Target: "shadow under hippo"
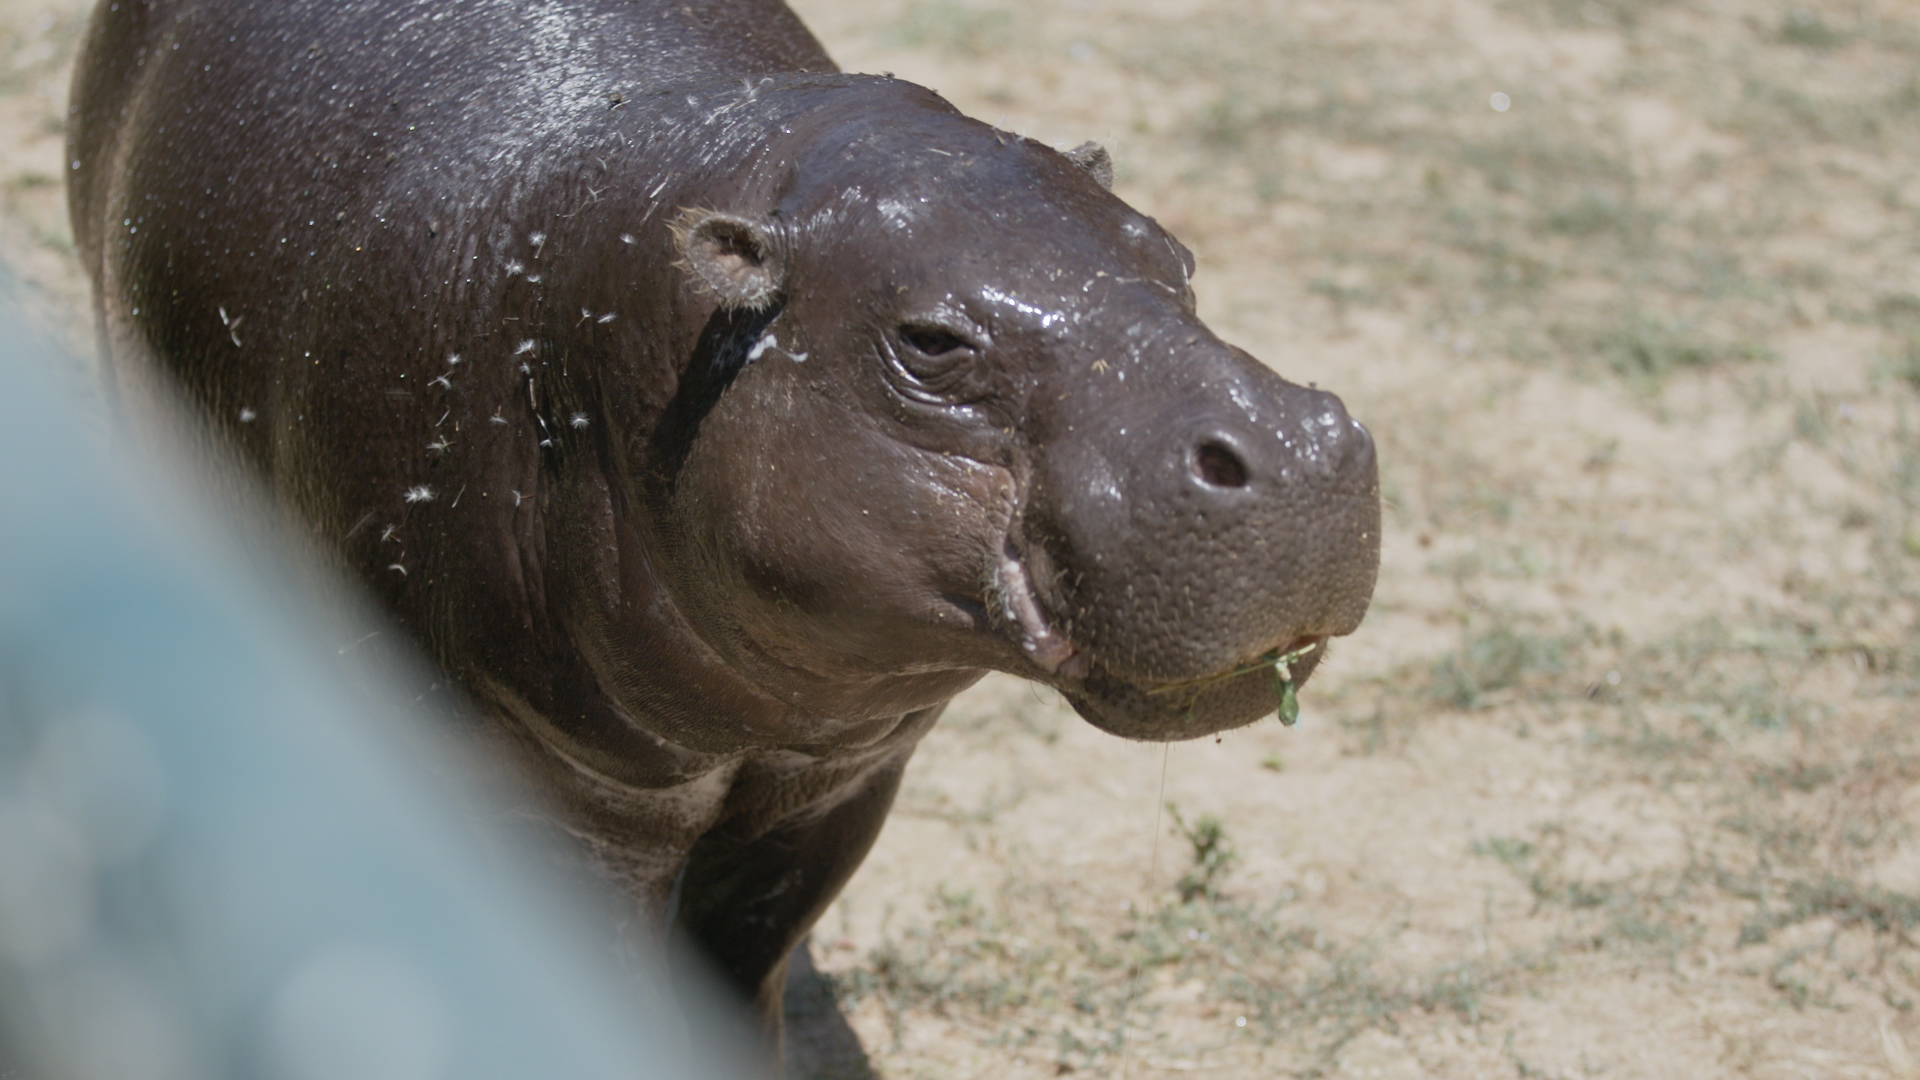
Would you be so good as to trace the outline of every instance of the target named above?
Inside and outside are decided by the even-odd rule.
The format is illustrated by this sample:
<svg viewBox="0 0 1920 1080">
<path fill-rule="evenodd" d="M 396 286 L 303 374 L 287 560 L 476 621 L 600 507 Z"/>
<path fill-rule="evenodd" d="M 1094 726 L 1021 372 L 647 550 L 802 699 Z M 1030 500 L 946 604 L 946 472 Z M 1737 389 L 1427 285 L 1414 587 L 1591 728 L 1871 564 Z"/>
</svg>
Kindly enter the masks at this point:
<svg viewBox="0 0 1920 1080">
<path fill-rule="evenodd" d="M 994 669 L 1056 687 L 1091 724 L 1132 740 L 1187 740 L 1286 711 L 1334 638 L 1360 625 L 1378 570 L 1380 500 L 1372 440 L 1332 394 L 1292 384 L 1209 331 L 1195 315 L 1188 250 L 1110 192 L 1111 166 L 1096 146 L 1064 154 L 966 117 L 933 92 L 892 77 L 842 74 L 792 13 L 774 0 L 483 0 L 452 6 L 373 0 L 116 0 L 95 10 L 78 67 L 70 128 L 70 208 L 112 375 L 123 398 L 182 395 L 445 673 L 542 791 L 546 808 L 653 925 L 691 940 L 779 1037 L 790 956 L 873 844 L 912 750 L 954 695 Z"/>
</svg>

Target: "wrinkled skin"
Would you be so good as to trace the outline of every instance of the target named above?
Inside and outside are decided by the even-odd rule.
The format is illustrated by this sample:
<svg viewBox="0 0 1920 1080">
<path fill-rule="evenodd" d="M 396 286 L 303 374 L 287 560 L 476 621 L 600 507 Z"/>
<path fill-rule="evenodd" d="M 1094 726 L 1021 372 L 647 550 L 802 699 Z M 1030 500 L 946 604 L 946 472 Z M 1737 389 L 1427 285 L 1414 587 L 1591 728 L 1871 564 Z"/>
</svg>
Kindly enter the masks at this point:
<svg viewBox="0 0 1920 1080">
<path fill-rule="evenodd" d="M 1213 678 L 1278 650 L 1303 647 L 1295 684 L 1363 617 L 1377 569 L 1379 505 L 1371 439 L 1330 394 L 1291 385 L 1208 331 L 1194 315 L 1186 249 L 1104 188 L 1097 167 L 963 117 L 930 91 L 891 78 L 841 75 L 796 18 L 772 0 L 678 2 L 487 0 L 451 5 L 303 0 L 120 0 L 95 12 L 75 84 L 70 195 L 76 236 L 94 282 L 109 367 L 129 395 L 160 372 L 196 404 L 460 686 L 541 781 L 566 825 L 648 912 L 673 918 L 760 1008 L 776 1038 L 785 958 L 854 869 L 876 836 L 911 750 L 952 696 L 992 668 L 1056 686 L 1090 722 L 1129 739 L 1182 740 L 1249 723 L 1275 709 L 1270 672 Z"/>
</svg>

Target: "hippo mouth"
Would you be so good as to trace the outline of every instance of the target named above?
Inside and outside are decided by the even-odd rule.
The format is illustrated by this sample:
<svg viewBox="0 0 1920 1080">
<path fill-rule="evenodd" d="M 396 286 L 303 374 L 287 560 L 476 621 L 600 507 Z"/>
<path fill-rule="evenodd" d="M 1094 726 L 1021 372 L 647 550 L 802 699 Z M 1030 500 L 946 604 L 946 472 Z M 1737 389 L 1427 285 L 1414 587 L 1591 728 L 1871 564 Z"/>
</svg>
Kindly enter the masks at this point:
<svg viewBox="0 0 1920 1080">
<path fill-rule="evenodd" d="M 1179 741 L 1244 726 L 1276 712 L 1289 725 L 1297 714 L 1296 692 L 1314 672 L 1327 651 L 1327 635 L 1300 635 L 1258 651 L 1215 672 L 1191 678 L 1145 682 L 1123 679 L 1073 643 L 1050 617 L 1023 562 L 1008 546 L 997 565 L 996 588 L 1007 625 L 1017 634 L 1019 649 L 1034 670 L 1021 673 L 1059 689 L 1084 719 L 1109 733 L 1145 741 Z"/>
<path fill-rule="evenodd" d="M 1008 543 L 999 561 L 996 584 L 1005 617 L 1018 633 L 1021 652 L 1046 675 L 1066 680 L 1082 680 L 1090 674 L 1089 659 L 1060 632 L 1046 614 L 1025 566 Z"/>
</svg>

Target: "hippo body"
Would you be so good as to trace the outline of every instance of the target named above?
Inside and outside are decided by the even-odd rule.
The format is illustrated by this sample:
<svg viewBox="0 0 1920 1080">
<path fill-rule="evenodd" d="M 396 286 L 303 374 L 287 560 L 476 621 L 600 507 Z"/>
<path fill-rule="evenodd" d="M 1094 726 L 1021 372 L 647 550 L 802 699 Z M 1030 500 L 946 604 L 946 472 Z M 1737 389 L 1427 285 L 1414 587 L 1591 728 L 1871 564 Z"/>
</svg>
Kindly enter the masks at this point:
<svg viewBox="0 0 1920 1080">
<path fill-rule="evenodd" d="M 870 848 L 914 746 L 951 697 L 993 668 L 1054 685 L 1093 723 L 1131 739 L 1183 739 L 1245 724 L 1274 711 L 1273 671 L 1227 674 L 1290 650 L 1295 685 L 1365 612 L 1377 567 L 1379 502 L 1371 441 L 1331 395 L 1289 384 L 1212 334 L 1194 317 L 1186 249 L 1105 189 L 1098 152 L 1068 156 L 964 117 L 931 91 L 892 78 L 841 74 L 796 17 L 776 0 L 467 0 L 116 0 L 94 12 L 75 79 L 69 200 L 114 380 L 128 394 L 158 378 L 183 394 L 447 673 L 550 796 L 557 815 L 654 920 L 673 919 L 759 1008 L 776 1037 L 786 958 Z"/>
</svg>

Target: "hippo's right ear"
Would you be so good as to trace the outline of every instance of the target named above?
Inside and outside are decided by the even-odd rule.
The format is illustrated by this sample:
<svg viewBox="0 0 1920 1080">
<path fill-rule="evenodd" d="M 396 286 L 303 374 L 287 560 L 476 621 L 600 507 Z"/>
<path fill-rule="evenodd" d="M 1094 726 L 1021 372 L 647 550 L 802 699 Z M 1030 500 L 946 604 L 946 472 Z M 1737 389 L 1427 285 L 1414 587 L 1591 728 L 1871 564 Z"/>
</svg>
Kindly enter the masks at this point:
<svg viewBox="0 0 1920 1080">
<path fill-rule="evenodd" d="M 703 287 L 728 308 L 758 309 L 771 303 L 784 285 L 785 262 L 780 234 L 772 223 L 715 211 L 685 209 L 671 226 L 683 261 Z"/>
</svg>

